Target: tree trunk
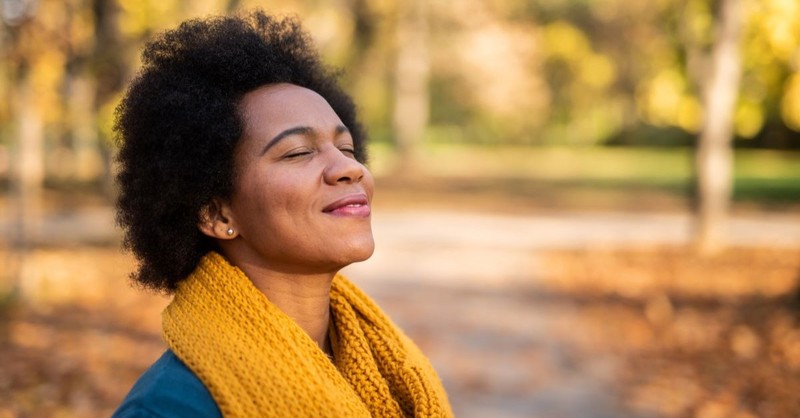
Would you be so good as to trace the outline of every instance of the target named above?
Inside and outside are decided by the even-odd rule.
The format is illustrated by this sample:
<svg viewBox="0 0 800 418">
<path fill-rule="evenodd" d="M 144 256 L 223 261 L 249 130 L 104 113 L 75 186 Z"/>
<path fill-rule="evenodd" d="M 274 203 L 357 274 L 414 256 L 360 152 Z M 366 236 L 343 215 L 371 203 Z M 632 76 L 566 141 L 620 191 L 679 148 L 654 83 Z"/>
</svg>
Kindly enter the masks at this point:
<svg viewBox="0 0 800 418">
<path fill-rule="evenodd" d="M 12 148 L 11 197 L 13 225 L 10 250 L 5 260 L 7 264 L 0 273 L 2 279 L 0 296 L 10 295 L 14 297 L 20 295 L 20 285 L 24 279 L 26 258 L 34 240 L 41 238 L 42 206 L 42 189 L 44 178 L 44 125 L 42 117 L 35 103 L 35 90 L 27 71 L 22 64 L 21 71 L 22 75 L 14 85 L 16 96 L 13 108 L 14 120 L 14 138 L 17 146 Z"/>
<path fill-rule="evenodd" d="M 105 166 L 101 152 L 102 146 L 99 140 L 96 118 L 96 107 L 94 103 L 96 89 L 92 80 L 83 75 L 71 76 L 70 84 L 70 95 L 67 100 L 69 104 L 70 128 L 72 135 L 72 145 L 74 156 L 74 163 L 72 175 L 72 179 L 82 183 L 104 179 L 105 171 Z"/>
<path fill-rule="evenodd" d="M 93 57 L 95 72 L 94 86 L 95 88 L 94 107 L 93 111 L 95 115 L 99 114 L 102 107 L 115 98 L 122 87 L 127 75 L 123 54 L 126 46 L 120 37 L 118 18 L 119 8 L 116 0 L 92 0 L 93 14 L 96 26 L 95 34 L 96 40 L 96 45 Z M 106 194 L 111 197 L 115 196 L 116 190 L 113 173 L 113 149 L 109 145 L 111 138 L 103 138 L 98 131 L 96 143 L 102 157 L 104 178 L 103 187 Z"/>
<path fill-rule="evenodd" d="M 36 105 L 34 97 L 35 91 L 28 76 L 19 85 L 19 104 L 16 112 L 17 124 L 17 143 L 18 155 L 15 167 L 15 191 L 18 198 L 18 233 L 17 238 L 18 246 L 24 248 L 39 235 L 42 215 L 42 205 L 41 201 L 44 178 L 44 126 L 42 117 Z"/>
<path fill-rule="evenodd" d="M 0 303 L 7 309 L 19 296 L 26 255 L 34 238 L 40 235 L 42 203 L 41 198 L 44 175 L 44 122 L 36 103 L 37 94 L 32 78 L 31 62 L 28 58 L 31 52 L 24 49 L 32 47 L 31 42 L 26 43 L 21 40 L 23 36 L 22 29 L 33 14 L 31 10 L 34 5 L 30 2 L 25 2 L 21 10 L 16 10 L 13 15 L 3 15 L 5 36 L 0 36 L 0 46 L 4 53 L 6 73 L 2 74 L 8 87 L 4 97 L 10 105 L 11 122 L 9 131 L 12 143 L 9 148 L 11 152 L 9 179 L 9 190 L 10 246 L 3 261 L 5 265 L 0 270 Z M 8 331 L 0 329 L 0 333 Z M 1 339 L 8 335 L 0 335 Z"/>
<path fill-rule="evenodd" d="M 699 138 L 695 157 L 697 205 L 695 232 L 695 246 L 702 253 L 714 253 L 724 248 L 726 241 L 726 220 L 730 203 L 733 179 L 733 153 L 732 149 L 733 119 L 741 74 L 741 65 L 739 45 L 742 22 L 740 0 L 721 0 L 718 21 L 717 37 L 711 53 L 711 71 L 703 87 L 702 97 L 704 104 L 705 116 L 703 128 Z"/>
<path fill-rule="evenodd" d="M 398 15 L 396 31 L 396 46 L 395 97 L 393 115 L 393 130 L 399 157 L 398 171 L 405 175 L 414 171 L 415 157 L 419 144 L 423 138 L 429 115 L 429 91 L 428 82 L 430 67 L 428 48 L 428 13 L 426 0 L 410 0 L 398 2 Z"/>
</svg>

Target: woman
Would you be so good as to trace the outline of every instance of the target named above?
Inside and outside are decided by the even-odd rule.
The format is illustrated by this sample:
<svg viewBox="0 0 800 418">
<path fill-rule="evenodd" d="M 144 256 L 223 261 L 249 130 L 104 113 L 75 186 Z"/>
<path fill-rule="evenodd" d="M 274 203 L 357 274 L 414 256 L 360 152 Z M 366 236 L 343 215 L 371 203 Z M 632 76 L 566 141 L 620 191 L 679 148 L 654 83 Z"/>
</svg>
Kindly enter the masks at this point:
<svg viewBox="0 0 800 418">
<path fill-rule="evenodd" d="M 452 416 L 440 379 L 418 349 L 369 298 L 337 272 L 346 265 L 369 258 L 374 248 L 370 220 L 373 180 L 365 165 L 365 134 L 356 119 L 354 104 L 338 85 L 334 74 L 322 65 L 307 36 L 293 19 L 277 20 L 258 11 L 247 18 L 224 17 L 186 22 L 149 43 L 143 53 L 143 67 L 118 108 L 116 129 L 121 142 L 119 183 L 118 220 L 125 230 L 125 245 L 140 261 L 133 278 L 145 286 L 174 293 L 173 300 L 163 313 L 163 335 L 169 349 L 138 381 L 114 415 L 118 417 L 411 417 Z"/>
</svg>

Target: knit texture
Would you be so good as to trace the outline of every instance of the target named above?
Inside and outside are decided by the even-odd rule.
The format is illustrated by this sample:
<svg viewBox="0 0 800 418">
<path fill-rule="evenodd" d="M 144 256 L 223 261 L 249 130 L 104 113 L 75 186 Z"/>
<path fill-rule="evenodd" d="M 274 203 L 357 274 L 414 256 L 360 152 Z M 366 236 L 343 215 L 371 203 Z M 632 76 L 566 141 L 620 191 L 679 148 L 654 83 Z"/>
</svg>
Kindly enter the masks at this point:
<svg viewBox="0 0 800 418">
<path fill-rule="evenodd" d="M 163 336 L 173 351 L 198 377 L 208 389 L 225 417 L 453 417 L 445 392 L 437 375 L 420 350 L 388 318 L 369 297 L 340 274 L 334 278 L 331 291 L 332 339 L 335 365 L 305 331 L 264 296 L 239 269 L 231 265 L 219 254 L 212 252 L 205 256 L 191 275 L 180 283 L 172 301 L 163 313 Z"/>
</svg>

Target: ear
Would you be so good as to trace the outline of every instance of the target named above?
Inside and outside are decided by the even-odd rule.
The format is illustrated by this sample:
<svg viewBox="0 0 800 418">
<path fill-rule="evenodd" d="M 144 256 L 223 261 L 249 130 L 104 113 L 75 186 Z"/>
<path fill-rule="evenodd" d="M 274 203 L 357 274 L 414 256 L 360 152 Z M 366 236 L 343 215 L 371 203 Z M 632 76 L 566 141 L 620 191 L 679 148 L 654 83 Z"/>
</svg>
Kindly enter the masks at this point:
<svg viewBox="0 0 800 418">
<path fill-rule="evenodd" d="M 229 240 L 238 236 L 238 232 L 232 221 L 230 207 L 224 202 L 218 198 L 214 198 L 200 210 L 199 217 L 198 227 L 202 233 L 210 237 L 223 240 Z"/>
</svg>

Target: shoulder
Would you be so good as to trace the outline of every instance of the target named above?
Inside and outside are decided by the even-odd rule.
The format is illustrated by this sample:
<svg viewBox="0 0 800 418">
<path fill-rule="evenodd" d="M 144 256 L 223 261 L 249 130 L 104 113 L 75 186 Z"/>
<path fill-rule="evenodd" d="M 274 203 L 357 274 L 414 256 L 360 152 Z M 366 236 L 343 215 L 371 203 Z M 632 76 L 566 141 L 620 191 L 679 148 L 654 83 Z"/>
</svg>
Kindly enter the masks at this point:
<svg viewBox="0 0 800 418">
<path fill-rule="evenodd" d="M 208 390 L 199 379 L 171 350 L 167 350 L 138 380 L 111 418 L 143 418 L 148 417 L 161 418 L 184 417 L 189 416 L 202 418 L 221 417 L 221 413 Z"/>
</svg>

